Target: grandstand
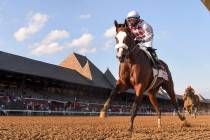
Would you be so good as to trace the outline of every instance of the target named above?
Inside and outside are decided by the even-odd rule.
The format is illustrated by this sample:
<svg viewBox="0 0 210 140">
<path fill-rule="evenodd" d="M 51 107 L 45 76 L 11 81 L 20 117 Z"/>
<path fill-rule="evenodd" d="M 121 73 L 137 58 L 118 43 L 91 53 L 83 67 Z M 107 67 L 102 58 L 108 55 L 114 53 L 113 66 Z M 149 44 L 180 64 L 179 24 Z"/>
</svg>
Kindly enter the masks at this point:
<svg viewBox="0 0 210 140">
<path fill-rule="evenodd" d="M 95 113 L 99 112 L 109 95 L 111 90 L 115 85 L 116 80 L 108 68 L 104 74 L 85 56 L 80 55 L 76 53 L 72 53 L 59 65 L 54 65 L 7 53 L 1 51 L 0 53 L 0 110 L 3 110 L 12 114 L 31 114 L 31 112 L 41 112 L 42 115 L 45 112 L 65 112 L 72 114 L 72 112 L 90 112 Z M 109 111 L 118 113 L 129 112 L 134 97 L 134 93 L 131 89 L 123 93 L 118 94 Z M 170 103 L 170 99 L 164 91 L 160 90 L 157 94 L 158 101 L 163 112 L 169 112 L 173 111 Z M 148 99 L 147 95 L 144 95 L 141 110 L 138 112 L 154 112 Z M 209 108 L 209 101 L 203 98 L 202 104 L 204 108 Z M 180 108 L 182 108 L 183 102 L 181 96 L 177 96 Z"/>
</svg>

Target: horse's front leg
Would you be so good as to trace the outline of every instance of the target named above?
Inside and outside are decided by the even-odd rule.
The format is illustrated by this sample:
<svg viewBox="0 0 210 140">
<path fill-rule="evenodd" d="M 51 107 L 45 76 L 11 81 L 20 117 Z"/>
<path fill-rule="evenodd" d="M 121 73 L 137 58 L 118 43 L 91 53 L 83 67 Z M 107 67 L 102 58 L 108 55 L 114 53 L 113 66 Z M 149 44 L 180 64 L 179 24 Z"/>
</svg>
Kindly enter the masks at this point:
<svg viewBox="0 0 210 140">
<path fill-rule="evenodd" d="M 138 108 L 143 96 L 143 93 L 141 85 L 137 85 L 135 88 L 136 94 L 133 104 L 131 112 L 131 118 L 130 123 L 131 121 L 130 128 L 127 130 L 131 132 L 133 131 L 133 126 L 134 120 L 137 114 Z"/>
<path fill-rule="evenodd" d="M 109 97 L 105 103 L 100 113 L 100 118 L 105 118 L 107 115 L 107 111 L 109 108 L 111 104 L 111 103 L 119 91 L 120 92 L 122 89 L 123 91 L 122 85 L 119 84 L 113 89 L 112 90 Z"/>
<path fill-rule="evenodd" d="M 196 106 L 194 109 L 194 117 L 196 120 L 197 111 L 198 113 L 198 108 Z"/>
</svg>

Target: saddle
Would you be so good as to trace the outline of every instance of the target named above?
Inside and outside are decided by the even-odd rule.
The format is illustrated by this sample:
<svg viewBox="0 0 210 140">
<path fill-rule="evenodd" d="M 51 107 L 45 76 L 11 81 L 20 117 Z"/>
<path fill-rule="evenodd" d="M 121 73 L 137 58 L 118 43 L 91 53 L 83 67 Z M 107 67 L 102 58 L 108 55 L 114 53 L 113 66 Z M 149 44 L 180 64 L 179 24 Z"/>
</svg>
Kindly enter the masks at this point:
<svg viewBox="0 0 210 140">
<path fill-rule="evenodd" d="M 147 47 L 139 47 L 140 51 L 141 49 L 151 61 L 153 65 L 153 77 L 160 77 L 168 81 L 168 75 L 164 67 L 162 66 L 158 67 L 154 59 L 151 54 L 148 50 Z"/>
<path fill-rule="evenodd" d="M 147 47 L 143 46 L 139 46 L 139 49 L 142 50 L 151 61 L 154 67 L 156 67 L 156 63 L 150 52 L 149 52 Z"/>
</svg>

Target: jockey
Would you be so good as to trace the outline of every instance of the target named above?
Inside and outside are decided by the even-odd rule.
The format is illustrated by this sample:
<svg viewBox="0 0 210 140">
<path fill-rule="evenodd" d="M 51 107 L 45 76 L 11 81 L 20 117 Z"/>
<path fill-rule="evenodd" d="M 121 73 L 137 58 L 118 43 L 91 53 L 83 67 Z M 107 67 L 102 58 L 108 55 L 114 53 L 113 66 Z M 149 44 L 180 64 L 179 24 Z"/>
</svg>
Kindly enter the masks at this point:
<svg viewBox="0 0 210 140">
<path fill-rule="evenodd" d="M 152 27 L 146 22 L 142 19 L 140 17 L 139 13 L 135 11 L 130 11 L 127 16 L 126 20 L 128 24 L 128 26 L 132 33 L 134 34 L 136 43 L 140 45 L 138 46 L 142 46 L 146 47 L 149 52 L 153 58 L 155 62 L 158 66 L 159 68 L 160 64 L 159 60 L 155 51 L 157 49 L 153 49 L 152 46 L 153 36 L 154 36 Z"/>
<path fill-rule="evenodd" d="M 191 85 L 189 85 L 186 89 L 186 91 L 190 91 L 194 94 L 195 94 L 195 90 L 193 89 Z"/>
</svg>

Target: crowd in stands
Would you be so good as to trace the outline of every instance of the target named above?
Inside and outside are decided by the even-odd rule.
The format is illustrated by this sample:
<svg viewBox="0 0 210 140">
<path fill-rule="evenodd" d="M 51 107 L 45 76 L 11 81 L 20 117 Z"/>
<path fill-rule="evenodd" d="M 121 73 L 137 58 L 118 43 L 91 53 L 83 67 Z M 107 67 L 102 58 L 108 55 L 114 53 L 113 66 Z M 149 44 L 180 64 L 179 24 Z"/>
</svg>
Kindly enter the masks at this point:
<svg viewBox="0 0 210 140">
<path fill-rule="evenodd" d="M 9 90 L 5 89 L 4 90 L 0 90 L 0 110 L 12 110 L 44 111 L 67 111 L 88 112 L 100 112 L 101 109 L 106 99 L 101 99 L 93 98 L 90 100 L 86 98 L 76 97 L 68 98 L 70 97 L 63 97 L 62 100 L 56 100 L 52 97 L 50 97 L 54 94 L 48 94 L 48 96 L 44 96 L 47 94 L 39 94 L 29 90 L 13 89 L 14 90 L 8 89 Z M 132 102 L 130 102 L 114 101 L 108 111 L 111 112 L 115 112 L 122 113 L 126 112 L 129 113 L 131 109 L 132 105 Z M 155 111 L 151 105 L 152 104 L 143 103 L 141 107 L 138 112 L 150 113 Z M 167 112 L 171 112 L 174 110 L 169 105 L 166 109 L 165 106 L 162 110 L 162 111 Z"/>
</svg>

